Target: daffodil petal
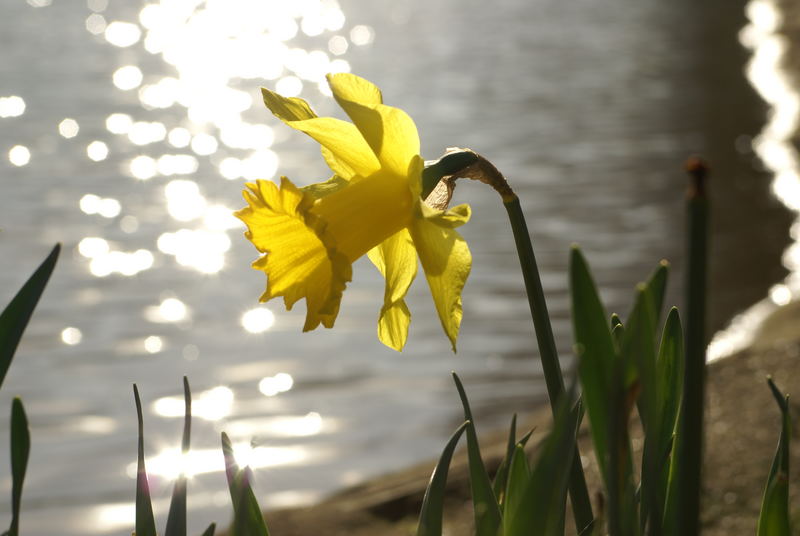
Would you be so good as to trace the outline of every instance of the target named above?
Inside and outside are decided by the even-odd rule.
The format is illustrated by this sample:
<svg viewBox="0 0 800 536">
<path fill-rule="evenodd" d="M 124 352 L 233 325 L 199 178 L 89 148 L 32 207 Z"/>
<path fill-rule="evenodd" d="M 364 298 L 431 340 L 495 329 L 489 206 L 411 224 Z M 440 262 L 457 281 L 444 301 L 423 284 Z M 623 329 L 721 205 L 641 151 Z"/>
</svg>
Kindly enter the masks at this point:
<svg viewBox="0 0 800 536">
<path fill-rule="evenodd" d="M 420 142 L 416 126 L 411 118 L 401 109 L 381 104 L 367 106 L 357 103 L 341 101 L 342 106 L 351 118 L 380 162 L 382 169 L 387 170 L 399 176 L 409 176 L 412 170 L 412 163 L 415 158 L 419 158 L 420 148 Z M 421 181 L 421 167 L 420 176 L 413 178 L 413 182 Z"/>
<path fill-rule="evenodd" d="M 382 307 L 378 323 L 378 328 L 377 332 L 379 340 L 385 345 L 397 351 L 401 351 L 406 343 L 408 335 L 408 330 L 411 319 L 411 314 L 404 300 L 401 300 L 390 305 Z"/>
<path fill-rule="evenodd" d="M 331 246 L 331 242 L 325 234 L 324 225 L 307 212 L 314 200 L 311 196 L 297 188 L 286 178 L 282 176 L 280 189 L 270 181 L 259 180 L 255 183 L 248 183 L 244 196 L 249 206 L 235 213 L 247 226 L 246 236 L 264 255 L 253 263 L 253 267 L 267 274 L 267 288 L 259 300 L 263 302 L 282 295 L 288 310 L 300 299 L 306 298 L 307 312 L 304 331 L 312 330 L 321 323 L 328 328 L 332 327 L 338 314 L 339 306 L 344 289 L 351 276 L 351 264 Z"/>
<path fill-rule="evenodd" d="M 438 225 L 445 227 L 454 228 L 458 227 L 468 222 L 471 216 L 471 207 L 467 204 L 462 204 L 443 211 L 433 208 L 423 203 L 420 203 L 421 214 L 426 219 L 434 221 Z"/>
<path fill-rule="evenodd" d="M 334 172 L 346 179 L 350 179 L 354 176 L 368 177 L 381 168 L 381 164 L 359 130 L 352 123 L 329 117 L 317 117 L 302 99 L 284 97 L 263 87 L 262 92 L 266 106 L 280 119 L 289 126 L 305 133 L 317 141 L 327 150 L 322 152 Z"/>
<path fill-rule="evenodd" d="M 349 184 L 347 180 L 338 175 L 334 175 L 329 180 L 320 183 L 316 183 L 300 188 L 300 190 L 309 194 L 315 199 L 320 199 L 337 192 Z"/>
<path fill-rule="evenodd" d="M 382 104 L 382 95 L 380 89 L 374 84 L 365 79 L 350 73 L 338 73 L 336 74 L 330 74 L 326 77 L 335 99 L 341 104 L 342 101 L 357 103 L 367 105 Z"/>
<path fill-rule="evenodd" d="M 449 225 L 439 225 L 447 221 L 443 219 L 430 219 L 421 217 L 416 219 L 410 228 L 411 235 L 420 258 L 443 329 L 450 340 L 454 351 L 462 317 L 461 292 L 471 269 L 471 255 L 466 241 Z"/>
<path fill-rule="evenodd" d="M 339 158 L 330 150 L 324 146 L 320 146 L 321 153 L 329 168 L 333 171 L 335 175 L 345 180 L 356 180 L 360 178 L 353 168 Z"/>
<path fill-rule="evenodd" d="M 277 117 L 285 122 L 297 121 L 309 119 L 317 117 L 316 113 L 312 110 L 309 104 L 303 99 L 296 97 L 285 97 L 262 86 L 261 90 L 263 99 L 266 105 L 272 112 Z"/>
<path fill-rule="evenodd" d="M 402 229 L 368 252 L 368 257 L 384 276 L 386 281 L 384 303 L 379 315 L 378 326 L 378 335 L 381 342 L 394 349 L 400 351 L 406 342 L 411 315 L 405 303 L 404 298 L 416 275 L 417 269 L 417 255 L 410 235 L 407 229 Z"/>
</svg>

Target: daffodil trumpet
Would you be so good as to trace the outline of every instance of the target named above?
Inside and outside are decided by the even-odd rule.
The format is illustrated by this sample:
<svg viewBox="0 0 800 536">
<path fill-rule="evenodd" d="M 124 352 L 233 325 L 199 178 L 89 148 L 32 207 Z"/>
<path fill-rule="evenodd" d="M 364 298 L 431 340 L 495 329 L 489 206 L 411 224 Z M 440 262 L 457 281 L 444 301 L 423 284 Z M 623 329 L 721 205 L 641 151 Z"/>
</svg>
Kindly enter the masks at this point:
<svg viewBox="0 0 800 536">
<path fill-rule="evenodd" d="M 327 76 L 334 98 L 353 122 L 317 116 L 305 101 L 296 97 L 287 98 L 262 87 L 265 105 L 288 126 L 307 134 L 321 144 L 322 155 L 334 175 L 327 181 L 300 188 L 283 176 L 279 185 L 264 179 L 248 184 L 243 196 L 249 205 L 235 214 L 247 224 L 246 236 L 263 255 L 253 263 L 253 268 L 266 272 L 267 286 L 259 301 L 264 302 L 282 296 L 287 310 L 304 297 L 307 309 L 304 332 L 320 326 L 333 328 L 346 284 L 351 280 L 353 262 L 366 254 L 386 279 L 383 305 L 378 316 L 378 337 L 384 344 L 399 351 L 406 343 L 411 315 L 404 299 L 421 263 L 443 329 L 454 351 L 462 317 L 461 293 L 471 268 L 471 254 L 465 241 L 455 229 L 471 218 L 468 204 L 454 207 L 428 205 L 421 196 L 424 163 L 420 155 L 420 144 L 416 126 L 405 111 L 383 104 L 380 90 L 374 84 L 354 75 L 341 73 Z"/>
</svg>

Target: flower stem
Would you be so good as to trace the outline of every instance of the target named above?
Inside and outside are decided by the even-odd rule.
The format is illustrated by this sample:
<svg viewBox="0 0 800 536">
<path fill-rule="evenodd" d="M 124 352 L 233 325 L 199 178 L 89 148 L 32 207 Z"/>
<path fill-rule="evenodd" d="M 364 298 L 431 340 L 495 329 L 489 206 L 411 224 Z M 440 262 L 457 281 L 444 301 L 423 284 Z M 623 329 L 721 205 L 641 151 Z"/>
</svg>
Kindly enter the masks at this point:
<svg viewBox="0 0 800 536">
<path fill-rule="evenodd" d="M 688 264 L 686 284 L 686 326 L 684 388 L 681 419 L 679 423 L 677 453 L 680 463 L 677 476 L 677 534 L 691 536 L 699 533 L 700 494 L 703 445 L 703 417 L 706 364 L 705 315 L 708 232 L 708 215 L 709 209 L 704 184 L 709 169 L 700 159 L 692 158 L 687 163 L 687 170 L 692 181 L 687 198 L 688 220 Z"/>
<path fill-rule="evenodd" d="M 540 277 L 530 237 L 518 196 L 506 193 L 503 197 L 503 202 L 509 217 L 519 258 L 539 349 L 541 362 L 552 410 L 555 411 L 556 405 L 565 390 L 564 382 Z M 594 521 L 591 504 L 579 453 L 576 448 L 570 473 L 569 490 L 578 535 L 590 529 Z"/>
<path fill-rule="evenodd" d="M 538 269 L 524 215 L 518 198 L 504 177 L 491 162 L 469 149 L 449 148 L 443 158 L 425 168 L 429 175 L 425 181 L 428 186 L 423 195 L 428 203 L 430 198 L 439 208 L 447 206 L 458 178 L 466 178 L 482 182 L 490 186 L 500 195 L 509 217 L 519 258 L 538 345 L 550 403 L 554 416 L 559 400 L 565 394 L 565 386 Z M 569 482 L 569 493 L 578 534 L 589 534 L 594 523 L 594 518 L 579 452 L 576 448 L 572 463 Z"/>
</svg>

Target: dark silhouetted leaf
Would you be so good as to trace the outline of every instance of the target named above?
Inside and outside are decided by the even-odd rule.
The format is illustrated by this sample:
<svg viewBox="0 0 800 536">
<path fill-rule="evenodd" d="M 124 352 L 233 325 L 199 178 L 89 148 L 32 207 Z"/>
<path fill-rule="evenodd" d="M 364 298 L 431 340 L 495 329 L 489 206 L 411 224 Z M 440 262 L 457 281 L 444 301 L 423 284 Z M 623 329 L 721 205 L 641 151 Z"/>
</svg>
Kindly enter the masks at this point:
<svg viewBox="0 0 800 536">
<path fill-rule="evenodd" d="M 143 416 L 141 402 L 137 386 L 133 385 L 138 423 L 138 447 L 137 470 L 136 505 L 135 528 L 136 536 L 156 536 L 156 530 L 150 495 L 147 472 L 146 471 L 144 453 L 144 445 Z"/>
<path fill-rule="evenodd" d="M 1 386 L 11 363 L 19 342 L 54 268 L 62 246 L 58 243 L 47 257 L 18 292 L 0 315 L 0 384 Z"/>
<path fill-rule="evenodd" d="M 185 473 L 181 472 L 176 480 L 171 501 L 165 532 L 165 536 L 186 536 L 187 532 L 187 479 Z M 191 393 L 187 377 L 184 376 L 183 381 L 185 405 L 185 412 L 184 427 L 182 441 L 182 455 L 184 460 L 188 457 L 190 447 L 191 425 Z"/>
</svg>

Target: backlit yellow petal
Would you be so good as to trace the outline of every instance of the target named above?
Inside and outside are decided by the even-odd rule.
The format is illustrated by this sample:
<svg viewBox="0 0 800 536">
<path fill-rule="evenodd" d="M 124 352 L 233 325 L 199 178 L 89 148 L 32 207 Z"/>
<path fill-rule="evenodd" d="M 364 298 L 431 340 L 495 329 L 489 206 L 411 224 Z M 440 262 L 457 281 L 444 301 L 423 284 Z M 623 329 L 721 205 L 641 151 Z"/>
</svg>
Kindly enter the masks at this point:
<svg viewBox="0 0 800 536">
<path fill-rule="evenodd" d="M 309 194 L 315 199 L 320 199 L 336 192 L 348 185 L 348 181 L 337 175 L 335 175 L 325 182 L 311 184 L 307 186 L 300 188 L 300 190 Z"/>
<path fill-rule="evenodd" d="M 301 298 L 306 298 L 307 312 L 304 332 L 313 329 L 321 323 L 327 327 L 332 327 L 337 316 L 342 294 L 351 276 L 351 264 L 331 246 L 331 240 L 326 236 L 324 226 L 308 210 L 313 203 L 313 198 L 297 188 L 283 176 L 280 189 L 273 182 L 261 180 L 247 184 L 248 189 L 243 194 L 249 206 L 235 213 L 247 226 L 246 236 L 264 255 L 253 263 L 253 267 L 267 274 L 267 287 L 260 300 L 265 301 L 282 295 L 288 310 Z"/>
<path fill-rule="evenodd" d="M 319 200 L 309 211 L 324 221 L 326 230 L 335 239 L 336 249 L 347 257 L 351 262 L 357 259 L 382 242 L 410 224 L 414 213 L 414 200 L 405 180 L 389 173 L 379 172 L 368 178 L 357 182 L 351 182 L 345 187 Z"/>
<path fill-rule="evenodd" d="M 378 337 L 384 344 L 400 351 L 406 343 L 411 315 L 404 299 L 417 273 L 417 256 L 421 260 L 442 326 L 454 349 L 462 317 L 461 292 L 472 265 L 469 249 L 455 229 L 470 219 L 470 208 L 465 204 L 446 211 L 426 205 L 420 198 L 423 165 L 417 128 L 405 111 L 382 104 L 381 90 L 369 81 L 348 73 L 327 76 L 334 97 L 354 123 L 318 116 L 303 99 L 286 97 L 262 88 L 265 105 L 290 127 L 306 133 L 321 144 L 322 155 L 335 175 L 329 180 L 299 189 L 283 177 L 280 188 L 267 180 L 249 184 L 245 196 L 249 206 L 236 213 L 248 226 L 247 236 L 264 255 L 252 264 L 267 274 L 267 288 L 261 298 L 262 302 L 281 295 L 288 307 L 305 298 L 308 309 L 304 331 L 322 324 L 331 328 L 336 318 L 345 284 L 350 280 L 352 262 L 367 253 L 386 279 L 384 298 L 378 321 Z"/>
<path fill-rule="evenodd" d="M 375 150 L 382 167 L 398 174 L 404 175 L 409 173 L 413 160 L 420 157 L 420 142 L 416 126 L 408 114 L 400 109 L 385 105 L 377 105 L 373 108 L 380 116 L 381 132 L 380 140 L 371 140 L 362 132 L 373 150 L 379 142 L 379 149 Z"/>
<path fill-rule="evenodd" d="M 380 169 L 381 165 L 373 152 L 356 126 L 351 123 L 330 117 L 316 117 L 305 102 L 296 98 L 289 99 L 262 87 L 265 104 L 275 115 L 289 126 L 307 134 L 321 144 L 330 154 L 323 153 L 334 171 L 344 178 L 349 179 L 354 175 L 367 177 Z M 304 108 L 298 101 L 305 104 Z"/>
<path fill-rule="evenodd" d="M 452 227 L 440 225 L 433 219 L 420 217 L 416 219 L 410 229 L 411 235 L 420 258 L 442 326 L 451 342 L 454 352 L 462 315 L 461 292 L 471 269 L 471 255 L 466 242 Z"/>
<path fill-rule="evenodd" d="M 317 116 L 306 101 L 297 97 L 286 97 L 262 87 L 261 90 L 263 99 L 266 105 L 273 113 L 278 118 L 286 122 L 304 120 L 313 118 Z"/>
<path fill-rule="evenodd" d="M 382 104 L 382 95 L 380 90 L 377 86 L 365 79 L 350 73 L 327 74 L 327 79 L 335 99 L 341 104 L 343 101 L 356 103 L 365 105 Z"/>
<path fill-rule="evenodd" d="M 378 334 L 380 341 L 398 351 L 402 349 L 406 341 L 411 316 L 404 301 L 405 296 L 416 275 L 418 262 L 416 251 L 410 235 L 407 229 L 403 229 L 386 240 L 368 252 L 369 258 L 384 276 L 386 281 L 383 307 L 380 312 L 378 323 Z"/>
<path fill-rule="evenodd" d="M 411 314 L 404 300 L 401 300 L 388 306 L 384 306 L 381 311 L 378 323 L 378 337 L 381 342 L 387 346 L 397 351 L 401 351 L 406 343 L 409 325 L 411 320 Z"/>
<path fill-rule="evenodd" d="M 451 208 L 445 211 L 438 210 L 421 203 L 420 208 L 423 217 L 429 220 L 433 220 L 437 224 L 445 227 L 456 228 L 468 222 L 471 216 L 471 207 L 465 203 Z"/>
</svg>

